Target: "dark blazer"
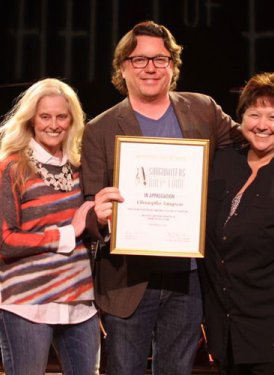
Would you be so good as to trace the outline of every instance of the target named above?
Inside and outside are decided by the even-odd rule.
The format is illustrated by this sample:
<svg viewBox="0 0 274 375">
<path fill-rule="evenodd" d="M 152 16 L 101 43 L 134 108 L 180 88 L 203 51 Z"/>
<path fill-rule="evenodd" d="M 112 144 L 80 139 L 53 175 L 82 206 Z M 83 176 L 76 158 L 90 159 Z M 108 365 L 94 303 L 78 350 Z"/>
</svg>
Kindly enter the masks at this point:
<svg viewBox="0 0 274 375">
<path fill-rule="evenodd" d="M 128 317 L 133 313 L 141 300 L 148 283 L 149 276 L 152 271 L 170 270 L 173 272 L 188 271 L 190 266 L 189 259 L 168 258 L 153 260 L 149 257 L 110 255 L 107 246 L 101 252 L 95 268 L 95 296 L 98 306 L 105 312 L 122 317 Z M 82 155 L 82 167 L 84 195 L 89 199 L 94 197 L 96 193 L 104 187 L 113 185 L 114 144 L 116 135 L 142 136 L 142 132 L 129 102 L 128 97 L 121 102 L 98 116 L 87 125 L 83 136 Z M 242 140 L 241 136 L 236 123 L 232 121 L 230 117 L 223 113 L 221 109 L 212 98 L 201 94 L 170 92 L 170 98 L 177 118 L 185 138 L 210 139 L 210 157 L 211 161 L 216 147 L 224 147 L 232 142 Z M 92 209 L 87 217 L 87 227 L 93 239 L 103 240 L 103 236 L 97 225 L 94 213 Z"/>
<path fill-rule="evenodd" d="M 207 225 L 206 258 L 201 262 L 200 271 L 205 300 L 205 308 L 206 328 L 210 353 L 221 361 L 225 359 L 229 335 L 231 341 L 235 363 L 251 363 L 274 362 L 274 158 L 270 163 L 259 170 L 256 178 L 243 194 L 237 210 L 224 227 L 224 224 L 229 214 L 232 200 L 250 176 L 251 171 L 247 161 L 247 148 L 237 150 L 231 148 L 217 152 L 209 181 Z"/>
</svg>

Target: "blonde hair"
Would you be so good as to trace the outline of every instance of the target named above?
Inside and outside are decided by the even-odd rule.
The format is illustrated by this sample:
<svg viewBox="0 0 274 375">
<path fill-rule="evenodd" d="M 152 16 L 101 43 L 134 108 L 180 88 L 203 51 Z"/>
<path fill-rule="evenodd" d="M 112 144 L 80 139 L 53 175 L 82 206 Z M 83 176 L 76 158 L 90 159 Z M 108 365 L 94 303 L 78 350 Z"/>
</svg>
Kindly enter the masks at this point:
<svg viewBox="0 0 274 375">
<path fill-rule="evenodd" d="M 112 82 L 115 87 L 121 94 L 126 95 L 128 92 L 125 80 L 122 75 L 121 68 L 122 64 L 137 46 L 137 36 L 147 36 L 162 38 L 166 49 L 170 52 L 173 64 L 173 74 L 170 86 L 170 90 L 175 90 L 180 73 L 180 68 L 182 61 L 180 56 L 183 49 L 183 47 L 177 44 L 175 38 L 167 28 L 152 21 L 146 21 L 137 24 L 126 34 L 122 38 L 117 45 L 114 54 L 112 65 L 113 69 L 112 78 Z"/>
<path fill-rule="evenodd" d="M 34 134 L 32 120 L 35 115 L 38 103 L 44 96 L 60 95 L 64 97 L 68 103 L 70 113 L 72 118 L 72 122 L 67 135 L 62 145 L 63 152 L 66 154 L 69 161 L 73 166 L 78 167 L 80 164 L 80 148 L 83 131 L 84 130 L 85 116 L 79 99 L 75 91 L 67 84 L 55 78 L 46 78 L 35 83 L 19 96 L 16 103 L 9 113 L 5 117 L 0 128 L 0 162 L 14 154 L 18 154 L 18 161 L 16 165 L 16 171 L 17 179 L 20 185 L 25 182 L 32 172 L 26 153 L 30 141 Z"/>
</svg>

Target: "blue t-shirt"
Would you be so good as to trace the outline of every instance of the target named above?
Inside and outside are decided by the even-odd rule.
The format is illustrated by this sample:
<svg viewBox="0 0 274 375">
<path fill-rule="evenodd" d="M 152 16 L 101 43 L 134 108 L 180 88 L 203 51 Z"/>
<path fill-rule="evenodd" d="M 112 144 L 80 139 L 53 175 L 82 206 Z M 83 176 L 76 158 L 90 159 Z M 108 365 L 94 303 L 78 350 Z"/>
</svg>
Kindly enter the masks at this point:
<svg viewBox="0 0 274 375">
<path fill-rule="evenodd" d="M 162 117 L 156 120 L 147 117 L 135 111 L 136 116 L 141 128 L 143 135 L 147 137 L 155 137 L 178 138 L 182 138 L 183 136 L 180 126 L 175 114 L 172 106 L 170 105 L 167 110 L 162 116 Z"/>
</svg>

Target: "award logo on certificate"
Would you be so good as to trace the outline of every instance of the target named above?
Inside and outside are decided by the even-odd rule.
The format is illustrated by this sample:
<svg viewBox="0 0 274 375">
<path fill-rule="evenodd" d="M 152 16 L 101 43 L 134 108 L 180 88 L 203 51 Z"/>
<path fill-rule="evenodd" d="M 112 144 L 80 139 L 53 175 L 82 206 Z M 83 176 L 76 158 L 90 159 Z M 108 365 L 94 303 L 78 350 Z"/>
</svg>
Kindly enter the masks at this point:
<svg viewBox="0 0 274 375">
<path fill-rule="evenodd" d="M 209 140 L 120 136 L 116 136 L 115 147 L 114 186 L 118 187 L 124 199 L 124 203 L 114 203 L 113 214 L 111 225 L 111 254 L 168 256 L 181 257 L 204 257 L 207 185 L 208 175 Z"/>
</svg>

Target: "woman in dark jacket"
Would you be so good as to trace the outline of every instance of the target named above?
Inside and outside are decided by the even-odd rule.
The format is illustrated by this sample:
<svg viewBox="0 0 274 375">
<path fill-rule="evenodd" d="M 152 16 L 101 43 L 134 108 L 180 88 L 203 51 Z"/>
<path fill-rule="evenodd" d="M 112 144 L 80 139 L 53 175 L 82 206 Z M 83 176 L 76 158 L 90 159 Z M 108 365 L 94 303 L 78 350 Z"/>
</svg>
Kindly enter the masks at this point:
<svg viewBox="0 0 274 375">
<path fill-rule="evenodd" d="M 238 107 L 238 114 L 242 124 L 242 132 L 249 144 L 244 147 L 227 149 L 217 152 L 209 184 L 206 256 L 201 271 L 205 302 L 206 329 L 210 353 L 221 363 L 222 374 L 253 375 L 274 375 L 274 157 L 274 73 L 262 73 L 253 77 L 248 81 L 241 94 Z"/>
</svg>

